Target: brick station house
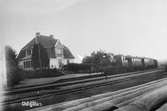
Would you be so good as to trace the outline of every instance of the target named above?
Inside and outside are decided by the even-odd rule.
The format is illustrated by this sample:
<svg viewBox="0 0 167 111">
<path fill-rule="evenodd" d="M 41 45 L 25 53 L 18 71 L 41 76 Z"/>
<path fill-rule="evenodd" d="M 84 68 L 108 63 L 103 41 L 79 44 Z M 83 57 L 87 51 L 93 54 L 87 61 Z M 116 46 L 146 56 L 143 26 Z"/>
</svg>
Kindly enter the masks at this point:
<svg viewBox="0 0 167 111">
<path fill-rule="evenodd" d="M 65 65 L 74 61 L 74 57 L 69 48 L 62 44 L 59 39 L 54 39 L 53 35 L 48 36 L 42 35 L 41 36 L 39 32 L 37 34 L 36 32 L 36 37 L 35 37 L 22 48 L 18 55 L 18 63 L 20 68 L 24 70 L 34 70 L 33 66 L 32 65 L 32 58 L 33 48 L 34 44 L 38 44 L 42 45 L 44 49 L 45 49 L 49 60 L 49 64 L 48 68 L 51 69 L 57 68 L 57 69 L 61 68 L 61 66 Z"/>
</svg>

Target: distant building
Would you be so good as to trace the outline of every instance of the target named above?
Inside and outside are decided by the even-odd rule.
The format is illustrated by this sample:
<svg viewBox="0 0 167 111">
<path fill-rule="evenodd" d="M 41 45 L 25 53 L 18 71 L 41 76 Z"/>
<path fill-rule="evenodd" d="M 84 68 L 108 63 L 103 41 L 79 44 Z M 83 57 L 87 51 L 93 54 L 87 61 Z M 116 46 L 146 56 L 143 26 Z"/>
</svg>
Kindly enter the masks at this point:
<svg viewBox="0 0 167 111">
<path fill-rule="evenodd" d="M 38 43 L 43 46 L 44 49 L 45 47 L 49 60 L 49 64 L 48 68 L 52 69 L 55 68 L 61 68 L 62 65 L 65 65 L 69 63 L 72 63 L 74 59 L 74 57 L 68 48 L 59 41 L 61 40 L 55 39 L 54 40 L 53 35 L 48 36 L 42 35 L 39 34 L 41 33 L 36 33 L 36 37 L 33 39 L 22 48 L 18 56 L 19 63 L 19 67 L 24 70 L 33 70 L 32 61 L 32 51 L 34 44 L 38 44 Z"/>
</svg>

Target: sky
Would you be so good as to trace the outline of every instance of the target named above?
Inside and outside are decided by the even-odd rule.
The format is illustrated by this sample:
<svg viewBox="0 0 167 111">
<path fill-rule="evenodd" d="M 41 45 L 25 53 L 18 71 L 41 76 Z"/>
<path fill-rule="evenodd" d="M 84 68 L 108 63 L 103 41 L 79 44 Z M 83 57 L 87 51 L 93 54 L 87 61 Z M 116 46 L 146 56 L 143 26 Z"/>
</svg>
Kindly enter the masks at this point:
<svg viewBox="0 0 167 111">
<path fill-rule="evenodd" d="M 69 48 L 76 58 L 82 58 L 85 56 L 90 55 L 91 52 L 99 50 L 104 50 L 116 54 L 120 54 L 154 58 L 160 60 L 167 60 L 167 53 L 166 49 L 167 45 L 167 0 L 0 0 L 0 32 L 1 44 L 5 44 L 9 45 L 19 53 L 22 47 L 32 39 L 35 37 L 35 33 L 39 32 L 43 35 L 48 35 L 53 34 L 54 38 L 58 39 Z"/>
</svg>

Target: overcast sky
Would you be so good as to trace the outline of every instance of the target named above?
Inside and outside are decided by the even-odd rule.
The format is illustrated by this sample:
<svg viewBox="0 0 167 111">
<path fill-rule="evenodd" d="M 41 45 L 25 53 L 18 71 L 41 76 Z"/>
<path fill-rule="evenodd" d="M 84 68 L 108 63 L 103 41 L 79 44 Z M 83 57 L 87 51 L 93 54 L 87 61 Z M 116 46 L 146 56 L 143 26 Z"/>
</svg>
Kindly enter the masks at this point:
<svg viewBox="0 0 167 111">
<path fill-rule="evenodd" d="M 1 42 L 7 44 L 11 45 L 17 52 L 28 42 L 35 37 L 35 33 L 39 32 L 44 35 L 48 35 L 53 34 L 55 39 L 60 39 L 60 41 L 71 49 L 72 53 L 76 56 L 80 56 L 82 57 L 90 54 L 92 51 L 102 49 L 108 52 L 111 52 L 117 54 L 125 54 L 137 56 L 142 56 L 151 57 L 162 60 L 167 59 L 167 49 L 166 51 L 167 43 L 167 0 L 44 0 L 0 0 L 0 28 L 0 32 Z"/>
</svg>

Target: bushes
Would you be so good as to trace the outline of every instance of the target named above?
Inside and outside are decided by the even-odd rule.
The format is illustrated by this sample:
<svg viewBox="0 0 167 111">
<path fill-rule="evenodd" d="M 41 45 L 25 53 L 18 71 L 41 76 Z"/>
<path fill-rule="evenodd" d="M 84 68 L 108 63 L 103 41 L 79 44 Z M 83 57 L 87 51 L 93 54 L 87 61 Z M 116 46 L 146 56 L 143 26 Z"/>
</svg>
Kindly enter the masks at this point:
<svg viewBox="0 0 167 111">
<path fill-rule="evenodd" d="M 103 66 L 91 64 L 73 64 L 75 63 L 66 65 L 63 67 L 64 71 L 66 71 L 66 73 L 87 73 L 100 72 L 104 72 L 106 74 L 114 74 L 123 73 L 133 71 L 135 70 L 132 68 L 125 67 L 121 66 L 111 66 L 113 65 Z"/>
<path fill-rule="evenodd" d="M 7 87 L 11 88 L 12 87 L 17 84 L 18 84 L 21 79 L 18 66 L 17 64 L 16 53 L 10 46 L 6 46 L 5 49 L 6 68 L 7 80 Z"/>
<path fill-rule="evenodd" d="M 82 64 L 73 63 L 66 65 L 63 67 L 63 71 L 70 73 L 68 72 L 73 73 L 87 73 L 94 72 L 95 71 L 93 65 L 87 64 Z"/>
<path fill-rule="evenodd" d="M 7 68 L 7 87 L 11 88 L 12 87 L 18 84 L 22 79 L 21 74 L 18 68 L 11 66 L 13 67 L 9 66 L 11 68 Z"/>
<path fill-rule="evenodd" d="M 119 67 L 109 66 L 105 66 L 107 67 L 103 67 L 102 69 L 105 74 L 115 74 L 127 72 L 129 70 L 125 67 Z"/>
<path fill-rule="evenodd" d="M 100 72 L 104 72 L 106 74 L 110 74 L 108 75 L 122 73 L 128 72 L 135 71 L 135 69 L 131 67 L 132 68 L 121 66 L 115 66 L 111 65 L 105 66 L 90 64 L 76 64 L 72 63 L 74 64 L 69 64 L 64 66 L 63 69 L 65 72 L 69 74 L 70 73 L 89 73 Z"/>
</svg>

